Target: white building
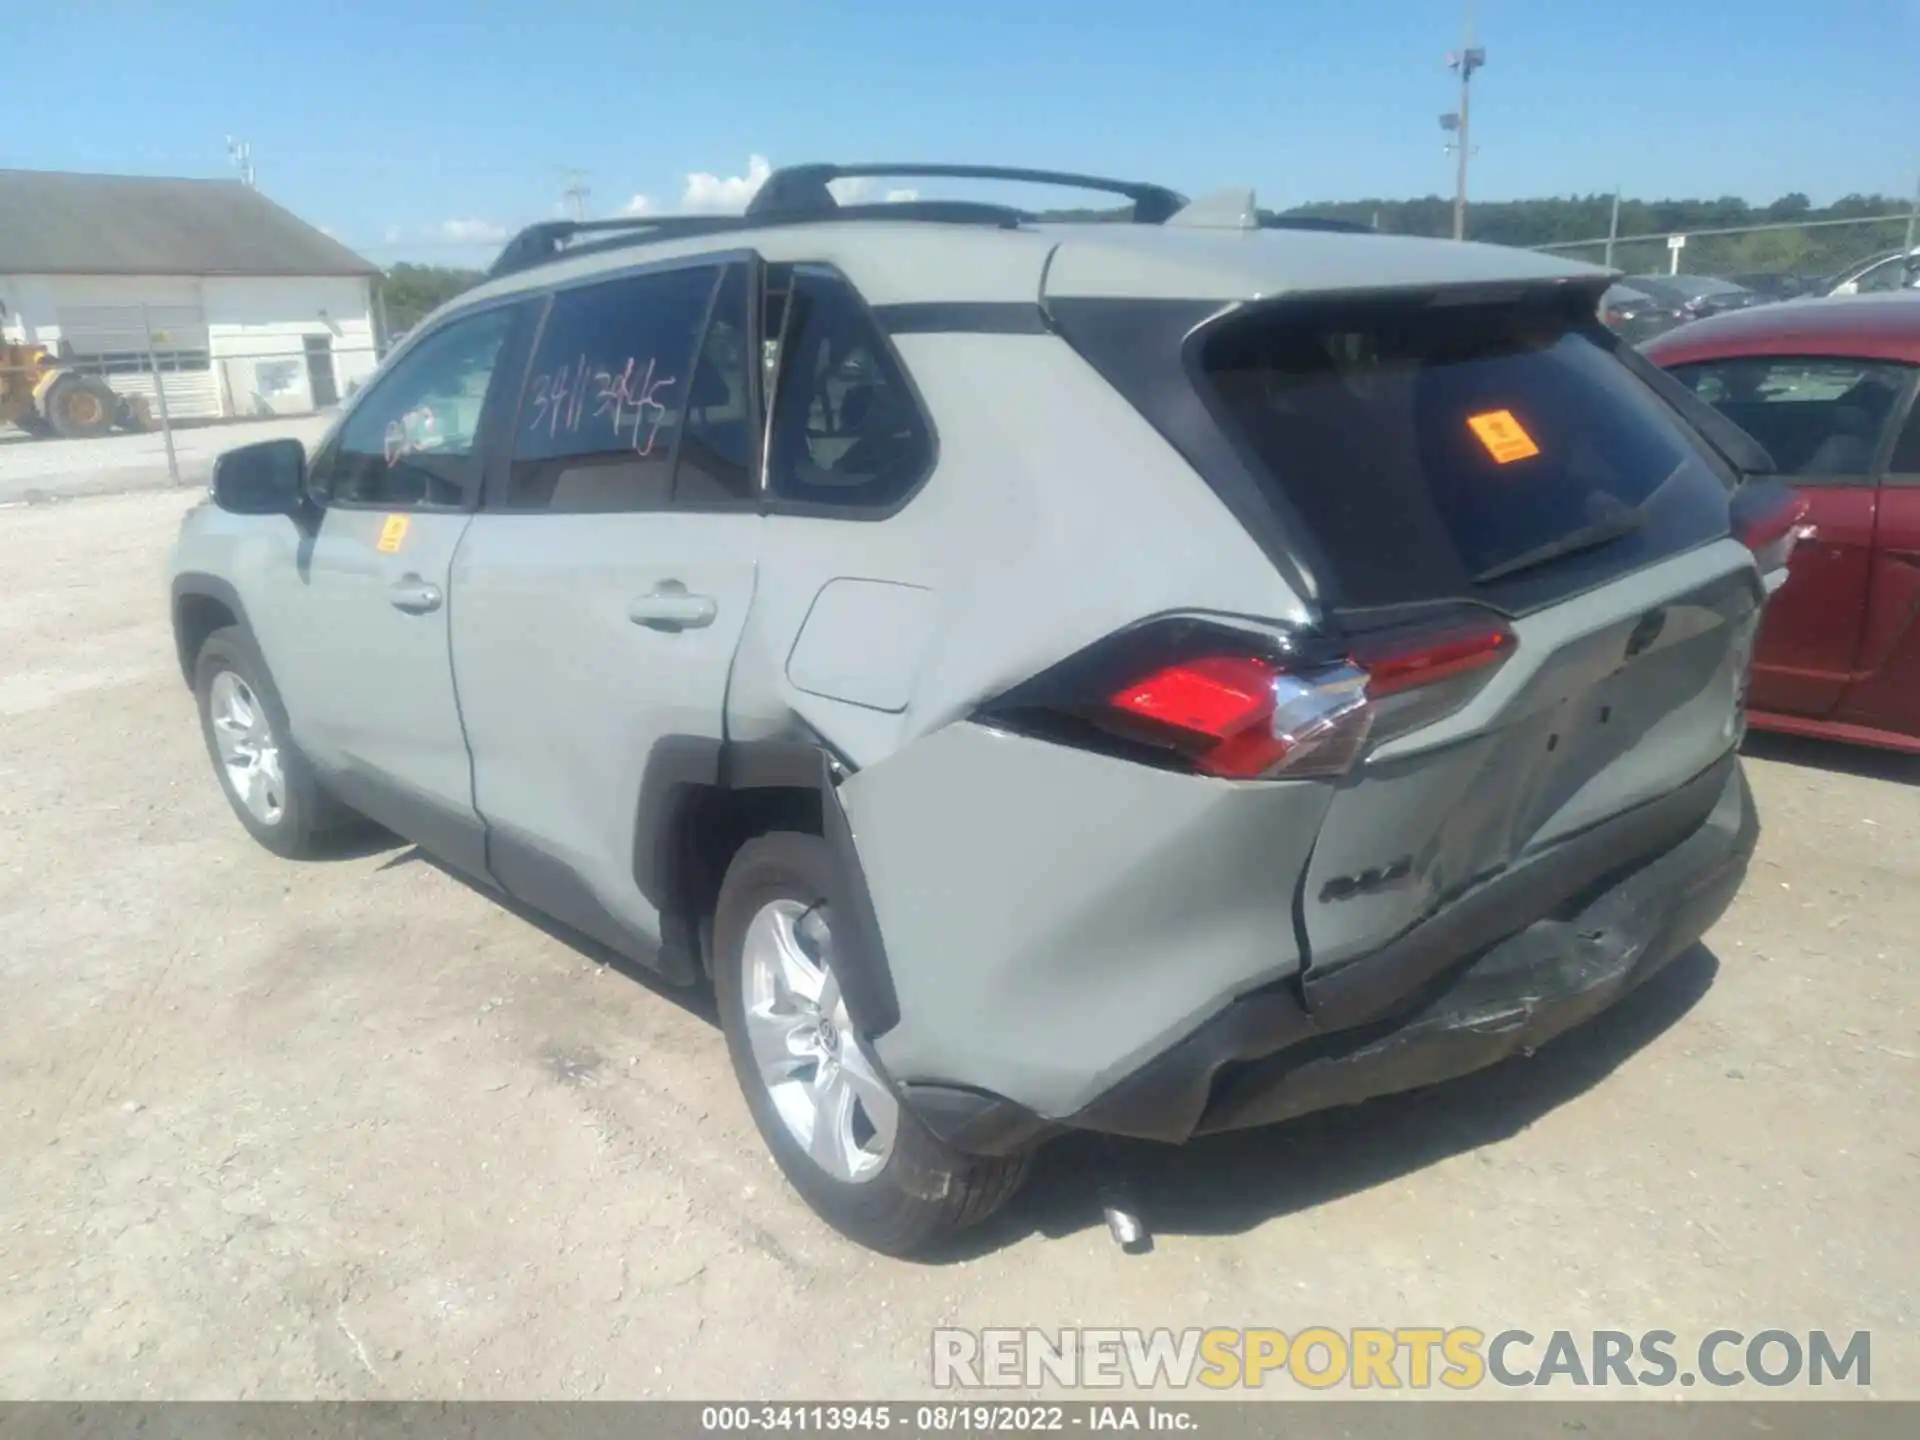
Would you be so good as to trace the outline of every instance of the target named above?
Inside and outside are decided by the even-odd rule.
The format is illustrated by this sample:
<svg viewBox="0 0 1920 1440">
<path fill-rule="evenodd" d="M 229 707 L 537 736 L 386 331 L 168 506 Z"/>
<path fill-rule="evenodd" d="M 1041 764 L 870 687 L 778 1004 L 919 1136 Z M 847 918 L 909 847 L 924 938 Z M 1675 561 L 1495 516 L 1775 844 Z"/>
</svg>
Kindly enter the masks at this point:
<svg viewBox="0 0 1920 1440">
<path fill-rule="evenodd" d="M 7 339 L 46 344 L 79 369 L 100 375 L 118 392 L 154 397 L 155 368 L 163 382 L 172 419 L 303 413 L 335 403 L 371 373 L 377 359 L 372 289 L 377 267 L 240 182 L 0 170 L 0 302 Z"/>
</svg>

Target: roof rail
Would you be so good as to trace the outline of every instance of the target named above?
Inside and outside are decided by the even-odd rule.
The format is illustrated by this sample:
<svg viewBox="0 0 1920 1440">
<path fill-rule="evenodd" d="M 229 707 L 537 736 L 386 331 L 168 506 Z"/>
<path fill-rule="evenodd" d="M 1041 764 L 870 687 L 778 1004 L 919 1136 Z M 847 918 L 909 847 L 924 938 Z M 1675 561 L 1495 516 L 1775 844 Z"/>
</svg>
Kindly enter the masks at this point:
<svg viewBox="0 0 1920 1440">
<path fill-rule="evenodd" d="M 524 228 L 508 241 L 485 275 L 490 280 L 570 256 L 691 236 L 726 233 L 800 223 L 899 220 L 1014 228 L 1030 218 L 1026 213 L 1009 207 L 963 201 L 932 200 L 845 206 L 816 213 L 775 212 L 711 216 L 639 216 L 608 220 L 540 222 Z"/>
<path fill-rule="evenodd" d="M 719 232 L 742 227 L 742 216 L 635 216 L 616 219 L 586 221 L 562 220 L 536 223 L 523 228 L 509 240 L 487 272 L 487 278 L 497 278 L 558 258 L 576 237 L 601 235 L 618 238 L 624 244 Z"/>
<path fill-rule="evenodd" d="M 1133 202 L 1135 223 L 1162 224 L 1187 205 L 1187 198 L 1163 186 L 1073 173 L 1011 167 L 910 163 L 808 164 L 774 170 L 747 206 L 747 215 L 831 212 L 840 207 L 827 187 L 833 180 L 857 178 L 958 178 L 1045 185 L 1117 194 Z"/>
<path fill-rule="evenodd" d="M 1033 218 L 1028 212 L 1009 206 L 957 200 L 922 200 L 847 205 L 836 201 L 828 187 L 833 180 L 884 176 L 902 178 L 968 178 L 1075 188 L 1117 194 L 1132 202 L 1134 223 L 1163 224 L 1187 206 L 1186 197 L 1162 186 L 1060 172 L 1002 167 L 937 164 L 812 164 L 779 169 L 768 177 L 742 215 L 643 215 L 601 220 L 556 220 L 529 225 L 509 240 L 487 272 L 487 279 L 499 278 L 570 255 L 673 239 L 799 223 L 887 220 L 1014 227 Z"/>
</svg>

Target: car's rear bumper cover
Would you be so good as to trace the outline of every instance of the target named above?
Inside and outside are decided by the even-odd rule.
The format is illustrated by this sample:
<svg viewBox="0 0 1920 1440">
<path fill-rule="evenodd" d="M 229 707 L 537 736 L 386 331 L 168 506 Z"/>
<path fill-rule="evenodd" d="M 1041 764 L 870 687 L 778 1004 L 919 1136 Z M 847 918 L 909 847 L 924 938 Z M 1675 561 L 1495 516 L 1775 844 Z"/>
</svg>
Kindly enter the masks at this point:
<svg viewBox="0 0 1920 1440">
<path fill-rule="evenodd" d="M 1736 758 L 1730 755 L 1672 796 L 1599 826 L 1566 845 L 1635 858 L 1607 873 L 1589 866 L 1580 885 L 1578 859 L 1518 870 L 1457 903 L 1377 953 L 1340 969 L 1326 993 L 1288 981 L 1248 994 L 1114 1085 L 1064 1124 L 1073 1128 L 1176 1142 L 1198 1134 L 1259 1125 L 1453 1079 L 1542 1044 L 1609 1006 L 1699 940 L 1726 909 L 1741 884 L 1759 832 L 1751 795 Z M 1056 1127 L 992 1097 L 909 1086 L 909 1096 L 931 1127 L 961 1147 L 993 1154 L 1030 1141 Z M 1482 944 L 1482 931 L 1500 913 L 1546 916 Z"/>
</svg>

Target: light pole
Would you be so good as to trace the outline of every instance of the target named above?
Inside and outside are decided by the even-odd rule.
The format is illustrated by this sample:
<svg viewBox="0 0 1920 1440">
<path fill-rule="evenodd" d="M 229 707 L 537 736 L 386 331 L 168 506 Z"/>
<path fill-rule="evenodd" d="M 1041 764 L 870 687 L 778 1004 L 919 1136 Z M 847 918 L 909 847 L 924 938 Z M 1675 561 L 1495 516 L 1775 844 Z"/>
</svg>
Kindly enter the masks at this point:
<svg viewBox="0 0 1920 1440">
<path fill-rule="evenodd" d="M 1453 221 L 1453 239 L 1464 240 L 1465 234 L 1469 156 L 1472 150 L 1470 136 L 1470 84 L 1472 75 L 1486 63 L 1486 50 L 1472 44 L 1472 11 L 1470 2 L 1465 15 L 1463 48 L 1447 57 L 1448 68 L 1456 72 L 1460 81 L 1459 110 L 1440 116 L 1441 129 L 1454 136 L 1451 146 L 1457 155 L 1456 186 Z"/>
</svg>

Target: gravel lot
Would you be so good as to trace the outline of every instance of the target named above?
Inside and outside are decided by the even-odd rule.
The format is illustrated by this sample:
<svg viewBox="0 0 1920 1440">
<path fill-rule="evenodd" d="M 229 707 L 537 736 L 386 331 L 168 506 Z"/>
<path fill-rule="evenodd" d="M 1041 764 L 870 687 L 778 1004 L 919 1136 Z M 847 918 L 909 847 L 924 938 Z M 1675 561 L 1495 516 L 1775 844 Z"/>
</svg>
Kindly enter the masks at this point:
<svg viewBox="0 0 1920 1440">
<path fill-rule="evenodd" d="M 1673 1330 L 1693 1340 L 1712 1328 L 1873 1330 L 1875 1394 L 1920 1398 L 1914 1195 L 1920 1188 L 1915 936 L 1920 930 L 1920 767 L 1822 747 L 1766 745 L 1750 763 L 1767 829 L 1747 890 L 1708 943 L 1610 1016 L 1526 1059 L 1432 1092 L 1177 1151 L 1068 1142 L 1049 1152 L 1031 1189 L 956 1262 L 914 1267 L 852 1250 L 790 1198 L 752 1130 L 708 1014 L 555 937 L 395 844 L 303 866 L 279 861 L 250 843 L 218 795 L 173 658 L 162 596 L 162 557 L 188 495 L 163 491 L 0 512 L 0 1396 L 17 1397 L 551 1397 L 908 1395 L 925 1390 L 933 1325 L 1454 1325 Z M 1156 1250 L 1125 1257 L 1101 1229 L 1093 1182 L 1120 1167 L 1138 1172 Z"/>
<path fill-rule="evenodd" d="M 175 485 L 168 467 L 163 433 L 117 433 L 90 440 L 35 439 L 12 427 L 0 425 L 0 507 L 74 497 L 171 488 Z M 331 421 L 332 414 L 190 426 L 176 430 L 173 437 L 180 488 L 202 489 L 210 480 L 214 459 L 227 449 L 271 438 L 294 437 L 313 445 Z"/>
</svg>

